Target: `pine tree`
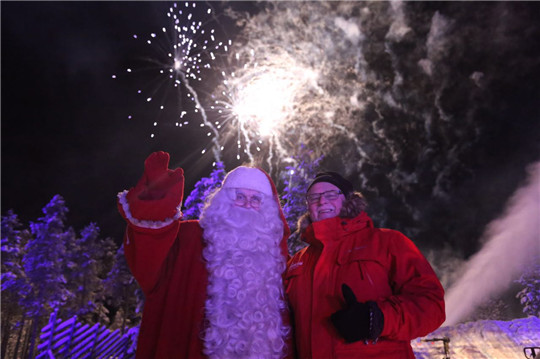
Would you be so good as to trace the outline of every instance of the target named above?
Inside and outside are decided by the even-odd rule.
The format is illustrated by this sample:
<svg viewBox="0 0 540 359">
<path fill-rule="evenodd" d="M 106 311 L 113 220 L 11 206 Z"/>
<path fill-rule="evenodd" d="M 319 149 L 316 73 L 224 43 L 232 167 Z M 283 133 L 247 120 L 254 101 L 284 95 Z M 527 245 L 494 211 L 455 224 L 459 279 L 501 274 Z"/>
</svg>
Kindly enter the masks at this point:
<svg viewBox="0 0 540 359">
<path fill-rule="evenodd" d="M 220 186 L 225 176 L 224 164 L 221 162 L 217 162 L 215 168 L 211 173 L 209 177 L 203 177 L 195 184 L 194 189 L 186 199 L 184 205 L 185 209 L 184 214 L 184 219 L 198 219 L 202 210 L 205 201 L 208 195 L 216 188 Z"/>
<path fill-rule="evenodd" d="M 125 259 L 123 246 L 116 251 L 115 263 L 104 281 L 104 285 L 109 306 L 117 310 L 111 327 L 114 329 L 120 328 L 123 334 L 128 326 L 136 326 L 140 323 L 144 301 L 144 296 L 138 284 L 131 273 Z"/>
<path fill-rule="evenodd" d="M 6 216 L 2 216 L 1 221 L 1 245 L 2 261 L 1 265 L 2 271 L 1 277 L 2 287 L 2 292 L 10 288 L 14 283 L 16 278 L 21 277 L 23 271 L 21 263 L 23 250 L 23 246 L 21 232 L 20 228 L 22 227 L 17 215 L 11 210 L 9 210 Z"/>
<path fill-rule="evenodd" d="M 525 273 L 523 273 L 519 280 L 516 281 L 521 284 L 524 288 L 515 296 L 521 300 L 520 301 L 523 306 L 523 313 L 532 316 L 540 317 L 540 265 L 537 257 L 536 262 L 532 263 Z"/>
<path fill-rule="evenodd" d="M 288 241 L 288 245 L 289 253 L 292 255 L 307 245 L 299 239 L 299 233 L 296 232 L 298 219 L 307 212 L 307 208 L 305 200 L 305 195 L 310 182 L 315 176 L 319 168 L 319 164 L 323 158 L 323 156 L 314 159 L 313 151 L 308 150 L 304 145 L 301 145 L 297 155 L 293 156 L 294 165 L 286 166 L 280 177 L 285 186 L 283 190 L 282 199 L 284 202 L 283 209 L 285 217 L 292 233 Z"/>
<path fill-rule="evenodd" d="M 63 199 L 60 195 L 55 195 L 43 209 L 44 216 L 40 218 L 35 222 L 31 222 L 30 226 L 33 237 L 26 245 L 26 252 L 23 258 L 23 266 L 29 281 L 28 290 L 31 294 L 23 299 L 21 304 L 25 309 L 29 317 L 33 319 L 30 334 L 30 343 L 29 356 L 32 357 L 37 335 L 37 330 L 54 308 L 60 308 L 71 295 L 66 288 L 66 279 L 63 272 L 64 268 L 64 259 L 66 255 L 65 244 L 74 240 L 73 231 L 65 229 L 64 223 L 68 210 Z"/>
<path fill-rule="evenodd" d="M 67 256 L 65 274 L 67 278 L 67 286 L 72 296 L 62 311 L 69 317 L 76 315 L 78 319 L 89 323 L 100 322 L 105 324 L 108 320 L 107 314 L 107 310 L 104 305 L 104 298 L 103 279 L 107 273 L 111 268 L 114 252 L 114 244 L 110 238 L 102 239 L 99 236 L 100 229 L 95 223 L 91 223 L 82 230 L 80 236 L 75 242 L 67 244 Z"/>
<path fill-rule="evenodd" d="M 22 260 L 24 252 L 24 247 L 30 236 L 30 232 L 26 229 L 21 229 L 22 225 L 19 220 L 17 215 L 10 209 L 6 216 L 2 216 L 1 223 L 1 254 L 2 258 L 1 269 L 1 285 L 2 299 L 1 303 L 2 323 L 1 327 L 2 339 L 1 353 L 3 358 L 7 350 L 7 346 L 13 330 L 22 325 L 24 314 L 19 304 L 21 297 L 25 297 L 29 294 L 24 291 L 28 286 L 27 279 L 22 266 Z"/>
</svg>

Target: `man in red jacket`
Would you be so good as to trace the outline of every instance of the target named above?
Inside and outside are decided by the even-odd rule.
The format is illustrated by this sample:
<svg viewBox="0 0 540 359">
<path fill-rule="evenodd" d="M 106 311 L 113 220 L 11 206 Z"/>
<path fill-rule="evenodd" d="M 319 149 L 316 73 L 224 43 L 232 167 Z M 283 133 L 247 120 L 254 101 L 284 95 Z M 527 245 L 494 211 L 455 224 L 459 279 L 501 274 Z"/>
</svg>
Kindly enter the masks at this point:
<svg viewBox="0 0 540 359">
<path fill-rule="evenodd" d="M 145 305 L 138 339 L 137 358 L 284 358 L 292 348 L 286 343 L 289 332 L 287 312 L 282 281 L 286 258 L 286 241 L 289 231 L 281 209 L 275 187 L 269 176 L 260 169 L 241 166 L 230 172 L 225 178 L 221 187 L 209 196 L 199 221 L 180 221 L 184 179 L 182 169 L 169 170 L 169 153 L 155 152 L 146 159 L 144 174 L 136 186 L 119 194 L 118 209 L 127 222 L 124 249 L 128 264 L 145 295 Z"/>
<path fill-rule="evenodd" d="M 286 276 L 286 291 L 290 306 L 297 351 L 300 358 L 378 358 L 415 358 L 409 340 L 427 334 L 439 327 L 445 320 L 444 291 L 432 268 L 414 244 L 401 233 L 393 230 L 375 228 L 365 211 L 366 203 L 360 193 L 354 191 L 351 183 L 335 172 L 325 172 L 317 175 L 308 189 L 306 198 L 309 212 L 299 220 L 299 230 L 302 234 L 302 239 L 310 245 L 300 251 L 289 261 Z"/>
</svg>

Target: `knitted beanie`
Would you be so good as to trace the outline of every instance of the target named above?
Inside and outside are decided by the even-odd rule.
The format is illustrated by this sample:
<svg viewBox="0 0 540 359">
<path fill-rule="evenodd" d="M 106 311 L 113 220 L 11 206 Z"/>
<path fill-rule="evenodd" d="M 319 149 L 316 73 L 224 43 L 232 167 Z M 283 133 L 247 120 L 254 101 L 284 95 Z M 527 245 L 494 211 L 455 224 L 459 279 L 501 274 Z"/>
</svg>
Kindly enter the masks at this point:
<svg viewBox="0 0 540 359">
<path fill-rule="evenodd" d="M 321 182 L 325 182 L 330 183 L 334 185 L 339 188 L 342 193 L 346 196 L 354 191 L 352 183 L 347 180 L 337 173 L 329 171 L 330 172 L 322 172 L 317 174 L 315 178 L 309 186 L 307 191 L 316 183 Z"/>
</svg>

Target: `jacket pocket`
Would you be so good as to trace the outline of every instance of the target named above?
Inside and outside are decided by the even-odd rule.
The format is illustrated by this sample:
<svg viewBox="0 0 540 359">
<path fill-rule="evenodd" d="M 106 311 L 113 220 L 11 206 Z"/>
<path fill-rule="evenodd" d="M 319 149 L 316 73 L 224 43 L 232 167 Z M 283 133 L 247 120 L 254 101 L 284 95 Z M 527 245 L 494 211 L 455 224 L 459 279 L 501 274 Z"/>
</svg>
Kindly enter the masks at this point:
<svg viewBox="0 0 540 359">
<path fill-rule="evenodd" d="M 359 301 L 375 300 L 381 296 L 388 295 L 391 291 L 388 279 L 388 271 L 376 254 L 371 251 L 367 247 L 360 246 L 342 250 L 337 259 L 339 270 L 336 290 L 341 292 L 341 285 L 344 283 L 351 287 L 356 295 Z"/>
</svg>

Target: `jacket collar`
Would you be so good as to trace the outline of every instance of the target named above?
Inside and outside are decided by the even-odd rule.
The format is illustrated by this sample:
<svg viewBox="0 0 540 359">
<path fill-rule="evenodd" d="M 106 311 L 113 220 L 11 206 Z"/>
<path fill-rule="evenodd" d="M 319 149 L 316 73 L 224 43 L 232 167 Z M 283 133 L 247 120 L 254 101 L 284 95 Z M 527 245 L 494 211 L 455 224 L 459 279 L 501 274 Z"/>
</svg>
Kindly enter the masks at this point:
<svg viewBox="0 0 540 359">
<path fill-rule="evenodd" d="M 373 223 L 365 211 L 364 211 L 354 218 L 347 218 L 335 217 L 312 223 L 307 227 L 302 236 L 304 241 L 311 245 L 323 244 L 340 241 L 344 235 L 352 233 L 368 227 L 373 227 Z"/>
</svg>

